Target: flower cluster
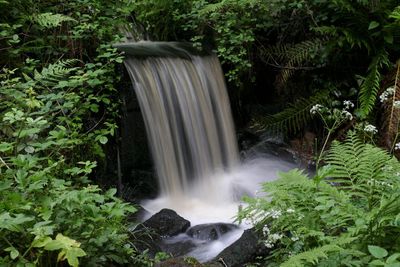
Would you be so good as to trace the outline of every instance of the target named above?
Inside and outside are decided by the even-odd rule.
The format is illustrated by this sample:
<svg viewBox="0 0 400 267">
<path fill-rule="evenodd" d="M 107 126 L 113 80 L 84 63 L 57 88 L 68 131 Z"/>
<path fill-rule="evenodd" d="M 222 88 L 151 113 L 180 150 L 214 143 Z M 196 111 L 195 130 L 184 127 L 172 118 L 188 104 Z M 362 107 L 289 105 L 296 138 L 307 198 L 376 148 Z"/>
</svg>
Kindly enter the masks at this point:
<svg viewBox="0 0 400 267">
<path fill-rule="evenodd" d="M 343 117 L 349 120 L 352 120 L 353 119 L 353 115 L 349 112 L 347 110 L 343 110 L 342 113 Z"/>
<path fill-rule="evenodd" d="M 267 240 L 264 241 L 265 246 L 268 248 L 273 248 L 276 242 L 282 238 L 284 236 L 281 234 L 276 233 L 269 235 L 267 239 Z"/>
<path fill-rule="evenodd" d="M 313 115 L 317 114 L 316 113 L 321 111 L 323 107 L 322 105 L 318 104 L 314 105 L 310 110 L 310 113 Z"/>
<path fill-rule="evenodd" d="M 380 102 L 382 103 L 386 101 L 391 96 L 395 93 L 395 87 L 393 86 L 389 87 L 380 95 Z"/>
<path fill-rule="evenodd" d="M 396 108 L 400 108 L 400 101 L 394 101 L 393 106 Z"/>
<path fill-rule="evenodd" d="M 393 149 L 398 150 L 400 150 L 400 142 L 395 144 L 395 148 Z"/>
<path fill-rule="evenodd" d="M 343 103 L 343 104 L 345 107 L 345 109 L 349 109 L 354 107 L 354 105 L 351 101 L 347 100 L 346 99 Z"/>
<path fill-rule="evenodd" d="M 378 132 L 376 127 L 374 125 L 368 124 L 364 127 L 364 130 L 366 133 L 375 134 Z"/>
</svg>

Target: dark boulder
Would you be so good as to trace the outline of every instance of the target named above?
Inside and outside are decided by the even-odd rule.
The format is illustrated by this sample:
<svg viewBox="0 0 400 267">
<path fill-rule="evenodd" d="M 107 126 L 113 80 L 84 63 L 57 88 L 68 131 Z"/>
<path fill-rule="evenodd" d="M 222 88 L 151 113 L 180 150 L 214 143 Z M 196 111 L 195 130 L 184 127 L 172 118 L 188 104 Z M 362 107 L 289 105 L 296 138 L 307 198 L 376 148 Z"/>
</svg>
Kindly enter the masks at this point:
<svg viewBox="0 0 400 267">
<path fill-rule="evenodd" d="M 241 267 L 248 263 L 254 261 L 257 256 L 267 255 L 269 251 L 264 245 L 259 242 L 258 236 L 253 230 L 249 229 L 250 230 L 245 230 L 241 237 L 236 241 L 232 244 L 226 248 L 219 254 L 209 264 L 221 262 L 226 266 L 233 267 Z"/>
<path fill-rule="evenodd" d="M 194 226 L 188 229 L 186 233 L 189 236 L 196 239 L 209 241 L 218 239 L 223 235 L 229 232 L 238 228 L 239 227 L 233 224 L 221 223 L 212 223 L 210 224 L 202 224 Z"/>
<path fill-rule="evenodd" d="M 162 237 L 168 237 L 177 235 L 177 234 L 185 232 L 190 226 L 190 222 L 178 215 L 175 211 L 168 209 L 163 209 L 154 215 L 142 224 L 146 227 L 152 229 L 159 235 Z"/>
</svg>

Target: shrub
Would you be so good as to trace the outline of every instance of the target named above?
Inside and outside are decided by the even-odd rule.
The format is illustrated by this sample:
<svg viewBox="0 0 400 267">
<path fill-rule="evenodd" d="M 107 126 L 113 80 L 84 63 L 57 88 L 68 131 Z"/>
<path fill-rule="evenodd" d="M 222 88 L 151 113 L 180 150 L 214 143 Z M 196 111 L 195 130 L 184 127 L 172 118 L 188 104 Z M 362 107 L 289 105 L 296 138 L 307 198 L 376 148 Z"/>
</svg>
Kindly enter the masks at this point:
<svg viewBox="0 0 400 267">
<path fill-rule="evenodd" d="M 301 171 L 295 169 L 287 173 L 281 173 L 278 180 L 264 184 L 263 189 L 267 196 L 263 197 L 245 199 L 248 205 L 238 216 L 239 220 L 249 219 L 255 224 L 257 229 L 264 234 L 264 242 L 267 247 L 273 248 L 271 255 L 265 259 L 269 266 L 307 266 L 311 265 L 326 266 L 363 266 L 369 264 L 379 266 L 398 264 L 400 241 L 398 237 L 400 233 L 400 163 L 383 150 L 369 144 L 365 144 L 358 140 L 354 133 L 350 133 L 345 143 L 334 142 L 327 157 L 327 165 L 312 180 Z"/>
</svg>

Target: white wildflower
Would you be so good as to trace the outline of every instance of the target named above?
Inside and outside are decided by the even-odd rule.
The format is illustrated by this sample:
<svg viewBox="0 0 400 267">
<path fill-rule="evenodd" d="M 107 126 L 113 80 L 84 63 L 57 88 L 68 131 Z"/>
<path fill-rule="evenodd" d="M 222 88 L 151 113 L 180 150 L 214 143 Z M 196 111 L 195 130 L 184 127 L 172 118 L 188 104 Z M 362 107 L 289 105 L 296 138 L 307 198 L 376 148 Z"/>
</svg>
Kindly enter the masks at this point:
<svg viewBox="0 0 400 267">
<path fill-rule="evenodd" d="M 400 101 L 394 101 L 393 105 L 395 109 L 396 108 L 400 108 Z"/>
<path fill-rule="evenodd" d="M 264 236 L 266 236 L 270 234 L 270 230 L 268 226 L 269 225 L 264 225 L 263 230 L 262 229 Z"/>
<path fill-rule="evenodd" d="M 314 115 L 315 114 L 318 112 L 320 112 L 323 107 L 322 105 L 318 104 L 314 105 L 310 110 L 310 113 Z"/>
<path fill-rule="evenodd" d="M 395 89 L 393 85 L 392 87 L 387 88 L 380 96 L 380 102 L 382 103 L 386 101 L 387 99 L 388 101 L 389 96 L 393 95 L 395 93 Z"/>
<path fill-rule="evenodd" d="M 288 213 L 293 213 L 295 210 L 291 208 L 290 208 L 285 211 Z"/>
<path fill-rule="evenodd" d="M 343 102 L 343 106 L 344 105 L 346 109 L 349 109 L 354 107 L 354 105 L 351 101 L 347 100 L 346 100 Z"/>
<path fill-rule="evenodd" d="M 364 130 L 366 133 L 375 134 L 378 132 L 375 126 L 370 124 L 367 124 L 364 128 Z"/>
<path fill-rule="evenodd" d="M 271 242 L 267 240 L 267 241 L 264 242 L 265 246 L 268 248 L 273 248 L 274 246 L 275 245 Z"/>
<path fill-rule="evenodd" d="M 395 144 L 395 148 L 393 149 L 398 150 L 400 150 L 400 142 Z"/>
<path fill-rule="evenodd" d="M 344 111 L 343 109 L 342 114 L 346 119 L 351 120 L 353 119 L 353 117 L 351 113 L 345 110 Z"/>
<path fill-rule="evenodd" d="M 272 210 L 271 215 L 272 218 L 274 219 L 278 219 L 282 214 L 282 212 L 278 210 Z"/>
<path fill-rule="evenodd" d="M 275 233 L 271 235 L 270 235 L 268 239 L 273 242 L 275 242 L 283 237 L 281 236 L 283 235 Z"/>
</svg>

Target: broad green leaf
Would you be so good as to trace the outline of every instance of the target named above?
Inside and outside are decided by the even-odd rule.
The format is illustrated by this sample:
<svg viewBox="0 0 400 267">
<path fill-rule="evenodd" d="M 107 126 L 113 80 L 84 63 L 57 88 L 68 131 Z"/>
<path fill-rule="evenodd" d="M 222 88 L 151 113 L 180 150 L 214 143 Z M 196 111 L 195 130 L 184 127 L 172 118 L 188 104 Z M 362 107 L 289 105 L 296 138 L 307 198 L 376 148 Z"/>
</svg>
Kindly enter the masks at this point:
<svg viewBox="0 0 400 267">
<path fill-rule="evenodd" d="M 385 42 L 390 43 L 388 44 L 393 44 L 393 41 L 394 39 L 392 34 L 385 34 L 384 37 Z"/>
<path fill-rule="evenodd" d="M 371 30 L 376 28 L 381 24 L 377 23 L 379 22 L 373 21 L 371 22 L 370 23 L 368 29 L 369 30 Z"/>
<path fill-rule="evenodd" d="M 61 249 L 65 248 L 65 244 L 62 244 L 64 243 L 58 240 L 52 240 L 48 242 L 47 242 L 44 247 L 45 250 L 52 251 Z"/>
<path fill-rule="evenodd" d="M 117 191 L 115 188 L 110 188 L 112 189 L 107 190 L 105 194 L 107 197 L 111 197 L 115 195 Z"/>
<path fill-rule="evenodd" d="M 36 239 L 36 237 L 32 243 L 32 247 L 44 247 L 53 240 L 50 237 L 46 236 L 44 237 L 43 237 Z"/>
<path fill-rule="evenodd" d="M 395 253 L 393 254 L 387 258 L 386 262 L 389 263 L 393 263 L 400 257 L 400 253 Z"/>
<path fill-rule="evenodd" d="M 376 258 L 380 259 L 386 257 L 388 254 L 387 250 L 378 246 L 369 245 L 368 247 L 368 251 Z"/>
<path fill-rule="evenodd" d="M 65 256 L 70 266 L 76 267 L 80 264 L 79 263 L 78 257 L 82 257 L 87 255 L 86 254 L 81 248 L 74 247 L 72 248 L 67 250 Z"/>
<path fill-rule="evenodd" d="M 0 191 L 2 191 L 8 189 L 12 186 L 13 182 L 10 180 L 3 180 L 5 181 L 0 181 Z"/>
<path fill-rule="evenodd" d="M 4 152 L 9 151 L 13 149 L 13 147 L 12 143 L 1 142 L 0 145 L 0 152 Z"/>
<path fill-rule="evenodd" d="M 14 247 L 9 247 L 3 250 L 6 251 L 10 252 L 10 256 L 12 260 L 16 259 L 19 255 L 19 251 Z"/>
<path fill-rule="evenodd" d="M 372 266 L 383 266 L 386 264 L 381 260 L 374 260 L 370 262 L 369 265 Z"/>
</svg>

